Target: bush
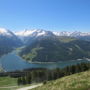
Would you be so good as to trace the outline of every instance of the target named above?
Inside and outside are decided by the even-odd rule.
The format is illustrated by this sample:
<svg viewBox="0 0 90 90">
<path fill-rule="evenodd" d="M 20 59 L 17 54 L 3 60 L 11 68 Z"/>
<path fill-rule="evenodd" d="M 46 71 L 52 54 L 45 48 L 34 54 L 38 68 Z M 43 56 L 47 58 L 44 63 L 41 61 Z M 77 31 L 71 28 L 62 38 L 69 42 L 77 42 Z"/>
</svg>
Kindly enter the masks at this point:
<svg viewBox="0 0 90 90">
<path fill-rule="evenodd" d="M 47 82 L 48 81 L 44 81 L 43 84 L 45 85 Z"/>
</svg>

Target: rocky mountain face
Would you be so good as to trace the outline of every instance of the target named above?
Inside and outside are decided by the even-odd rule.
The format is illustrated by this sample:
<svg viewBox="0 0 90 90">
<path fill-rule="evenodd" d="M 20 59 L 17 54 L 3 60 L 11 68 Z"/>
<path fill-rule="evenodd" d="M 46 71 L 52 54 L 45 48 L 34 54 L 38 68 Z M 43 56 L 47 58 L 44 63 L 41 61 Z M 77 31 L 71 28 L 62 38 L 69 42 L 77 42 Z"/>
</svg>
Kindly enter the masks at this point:
<svg viewBox="0 0 90 90">
<path fill-rule="evenodd" d="M 11 51 L 15 48 L 21 46 L 22 44 L 22 42 L 15 34 L 8 30 L 3 28 L 0 28 L 0 56 L 3 56 L 1 55 L 6 54 Z"/>
<path fill-rule="evenodd" d="M 19 37 L 24 43 L 25 44 L 29 44 L 36 40 L 37 39 L 44 38 L 52 36 L 54 36 L 54 35 L 51 31 L 47 31 L 39 29 L 34 29 L 36 30 L 26 30 L 19 32 L 14 33 L 18 36 L 16 37 Z"/>
<path fill-rule="evenodd" d="M 0 42 L 5 43 L 9 44 L 10 46 L 13 45 L 13 47 L 16 47 L 21 45 L 22 43 L 20 39 L 12 32 L 9 30 L 2 28 L 0 28 Z M 0 44 L 1 44 L 2 43 L 0 43 Z"/>
</svg>

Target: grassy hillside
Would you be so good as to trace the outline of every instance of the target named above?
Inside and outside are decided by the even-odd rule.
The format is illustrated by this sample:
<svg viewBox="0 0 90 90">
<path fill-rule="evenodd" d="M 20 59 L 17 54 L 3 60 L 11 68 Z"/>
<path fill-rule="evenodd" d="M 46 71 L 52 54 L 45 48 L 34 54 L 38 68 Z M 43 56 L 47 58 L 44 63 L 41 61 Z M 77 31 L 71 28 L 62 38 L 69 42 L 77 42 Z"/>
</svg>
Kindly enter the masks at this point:
<svg viewBox="0 0 90 90">
<path fill-rule="evenodd" d="M 0 87 L 3 86 L 8 86 L 17 85 L 17 79 L 16 78 L 4 77 L 0 77 Z"/>
<path fill-rule="evenodd" d="M 26 84 L 28 85 L 24 85 L 18 86 L 17 82 L 17 78 L 5 77 L 0 77 L 0 90 L 15 90 L 19 88 L 30 86 L 31 85 Z"/>
<path fill-rule="evenodd" d="M 60 79 L 58 79 L 54 81 L 50 81 L 48 82 L 44 85 L 40 87 L 39 87 L 31 90 L 90 90 L 90 70 L 88 71 L 76 74 L 69 76 L 64 77 Z"/>
<path fill-rule="evenodd" d="M 0 90 L 14 90 L 14 88 L 18 87 L 17 84 L 17 79 L 16 78 L 4 77 L 0 77 Z M 8 88 L 3 88 L 3 87 L 7 87 Z M 14 86 L 16 87 L 13 87 Z M 10 89 L 10 87 L 11 87 L 11 88 Z"/>
</svg>

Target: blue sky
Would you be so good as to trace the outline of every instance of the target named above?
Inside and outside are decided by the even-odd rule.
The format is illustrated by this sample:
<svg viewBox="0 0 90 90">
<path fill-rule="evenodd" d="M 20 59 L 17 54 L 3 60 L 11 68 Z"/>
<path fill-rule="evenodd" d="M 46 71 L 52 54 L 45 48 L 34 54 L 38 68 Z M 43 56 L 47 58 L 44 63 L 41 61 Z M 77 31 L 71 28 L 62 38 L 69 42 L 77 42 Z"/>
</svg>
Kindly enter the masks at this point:
<svg viewBox="0 0 90 90">
<path fill-rule="evenodd" d="M 0 0 L 0 27 L 8 28 L 8 29 L 16 31 L 26 29 L 43 29 L 55 31 L 76 31 L 89 32 L 90 30 L 90 0 Z"/>
</svg>

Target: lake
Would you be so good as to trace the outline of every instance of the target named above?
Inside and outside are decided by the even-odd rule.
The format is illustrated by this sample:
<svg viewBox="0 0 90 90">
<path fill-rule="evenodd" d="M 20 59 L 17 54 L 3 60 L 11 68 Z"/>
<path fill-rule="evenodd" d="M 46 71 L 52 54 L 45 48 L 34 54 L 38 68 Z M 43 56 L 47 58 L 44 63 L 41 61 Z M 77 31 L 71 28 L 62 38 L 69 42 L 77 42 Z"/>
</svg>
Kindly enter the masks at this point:
<svg viewBox="0 0 90 90">
<path fill-rule="evenodd" d="M 24 60 L 14 52 L 13 52 L 11 53 L 10 53 L 1 57 L 0 60 L 0 65 L 2 66 L 5 71 L 11 71 L 20 70 L 28 68 L 47 68 L 51 69 L 56 68 L 61 68 L 71 65 L 83 62 L 90 62 L 86 60 L 76 60 L 63 62 L 55 63 L 29 63 Z"/>
</svg>

